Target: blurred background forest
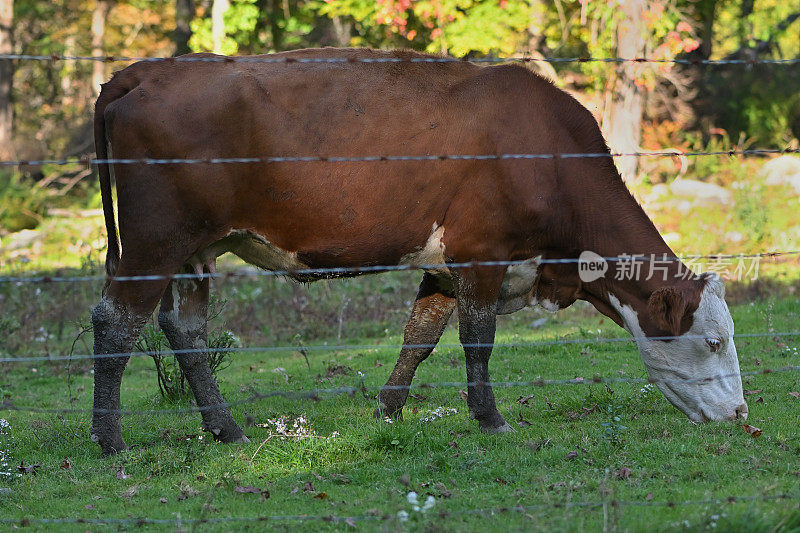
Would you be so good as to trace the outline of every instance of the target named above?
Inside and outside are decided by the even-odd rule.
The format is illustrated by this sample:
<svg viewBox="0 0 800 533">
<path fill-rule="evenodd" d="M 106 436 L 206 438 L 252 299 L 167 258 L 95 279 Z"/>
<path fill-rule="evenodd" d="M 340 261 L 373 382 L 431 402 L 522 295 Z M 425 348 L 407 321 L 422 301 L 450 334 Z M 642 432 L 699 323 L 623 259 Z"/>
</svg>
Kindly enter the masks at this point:
<svg viewBox="0 0 800 533">
<path fill-rule="evenodd" d="M 461 58 L 497 58 L 644 57 L 656 59 L 800 59 L 800 0 L 404 0 L 0 0 L 0 54 L 154 57 L 201 51 L 240 55 L 322 46 L 408 48 Z M 797 148 L 800 131 L 800 64 L 710 64 L 566 62 L 537 61 L 526 64 L 578 98 L 596 117 L 614 151 L 707 151 L 756 148 Z M 800 247 L 800 227 L 796 220 L 800 190 L 800 162 L 795 155 L 776 157 L 647 157 L 618 159 L 620 171 L 675 250 L 684 253 L 742 252 L 787 249 Z M 0 59 L 0 160 L 93 156 L 92 110 L 101 83 L 127 63 L 72 60 L 37 61 Z M 26 262 L 44 265 L 71 264 L 104 244 L 94 169 L 77 164 L 0 166 L 0 267 Z M 47 239 L 61 244 L 48 250 Z"/>
</svg>

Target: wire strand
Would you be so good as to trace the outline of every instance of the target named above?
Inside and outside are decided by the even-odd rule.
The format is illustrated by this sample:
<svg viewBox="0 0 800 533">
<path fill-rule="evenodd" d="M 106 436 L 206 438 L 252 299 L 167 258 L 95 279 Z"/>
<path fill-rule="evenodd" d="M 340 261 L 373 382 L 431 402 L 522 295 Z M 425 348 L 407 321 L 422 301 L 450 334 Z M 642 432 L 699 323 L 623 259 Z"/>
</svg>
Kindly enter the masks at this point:
<svg viewBox="0 0 800 533">
<path fill-rule="evenodd" d="M 178 164 L 271 164 L 294 163 L 362 163 L 407 162 L 462 161 L 491 161 L 588 158 L 631 157 L 658 157 L 737 156 L 784 154 L 800 153 L 800 149 L 786 147 L 781 149 L 752 149 L 702 152 L 698 151 L 685 152 L 673 151 L 619 152 L 573 153 L 533 153 L 405 155 L 334 156 L 278 156 L 244 157 L 180 158 L 72 158 L 28 160 L 10 160 L 0 161 L 0 166 L 86 165 L 119 164 L 173 165 Z"/>
<path fill-rule="evenodd" d="M 192 55 L 172 57 L 102 56 L 90 56 L 51 54 L 0 54 L 0 60 L 42 61 L 46 62 L 69 61 L 130 62 L 166 62 L 185 63 L 200 62 L 223 63 L 308 64 L 351 64 L 355 63 L 374 64 L 397 63 L 503 63 L 511 62 L 526 63 L 635 63 L 697 65 L 791 65 L 800 63 L 800 58 L 764 58 L 730 59 L 651 58 L 641 57 L 628 58 L 618 57 L 548 57 L 544 58 L 532 57 L 493 57 L 463 59 L 444 57 L 391 57 L 357 58 L 305 57 L 300 58 L 267 56 L 198 56 Z"/>
</svg>

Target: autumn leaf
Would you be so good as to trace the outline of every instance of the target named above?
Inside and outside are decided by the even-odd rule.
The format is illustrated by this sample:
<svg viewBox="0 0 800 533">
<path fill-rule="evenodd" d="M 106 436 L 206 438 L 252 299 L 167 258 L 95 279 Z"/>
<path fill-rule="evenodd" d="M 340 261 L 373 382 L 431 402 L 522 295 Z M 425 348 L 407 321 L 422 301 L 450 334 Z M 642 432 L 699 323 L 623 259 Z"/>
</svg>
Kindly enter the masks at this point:
<svg viewBox="0 0 800 533">
<path fill-rule="evenodd" d="M 615 477 L 622 479 L 627 479 L 631 476 L 632 472 L 630 468 L 626 466 L 624 466 L 614 473 Z"/>
<path fill-rule="evenodd" d="M 758 438 L 761 434 L 761 430 L 758 428 L 750 425 L 744 424 L 743 427 L 744 431 L 751 435 L 754 438 Z"/>
<path fill-rule="evenodd" d="M 314 497 L 315 499 L 324 500 L 328 498 L 330 496 L 325 492 L 318 492 Z"/>
<path fill-rule="evenodd" d="M 566 457 L 567 460 L 572 460 L 576 458 L 577 458 L 578 454 L 577 452 L 573 450 L 574 451 L 569 451 Z"/>
<path fill-rule="evenodd" d="M 21 461 L 19 466 L 16 467 L 18 471 L 23 474 L 31 474 L 36 475 L 37 469 L 41 466 L 39 462 L 31 465 L 25 466 L 23 461 Z"/>
<path fill-rule="evenodd" d="M 532 425 L 532 424 L 523 418 L 521 413 L 519 413 L 519 417 L 517 423 L 520 427 L 527 427 Z"/>
<path fill-rule="evenodd" d="M 262 502 L 270 498 L 270 494 L 269 490 L 263 489 L 253 486 L 242 486 L 238 485 L 233 488 L 234 492 L 246 494 L 260 494 Z"/>
<path fill-rule="evenodd" d="M 68 458 L 65 457 L 63 461 L 61 462 L 60 467 L 61 469 L 68 470 L 68 471 L 72 469 L 72 467 L 71 463 Z"/>
<path fill-rule="evenodd" d="M 787 393 L 790 394 L 788 395 L 796 399 L 800 398 L 800 393 L 796 391 L 795 391 Z"/>
<path fill-rule="evenodd" d="M 751 390 L 745 389 L 744 390 L 744 395 L 750 395 L 762 392 L 762 389 Z"/>
<path fill-rule="evenodd" d="M 516 399 L 516 403 L 517 403 L 521 405 L 529 405 L 529 402 L 534 399 L 534 395 L 530 395 L 526 396 L 520 396 Z"/>
</svg>

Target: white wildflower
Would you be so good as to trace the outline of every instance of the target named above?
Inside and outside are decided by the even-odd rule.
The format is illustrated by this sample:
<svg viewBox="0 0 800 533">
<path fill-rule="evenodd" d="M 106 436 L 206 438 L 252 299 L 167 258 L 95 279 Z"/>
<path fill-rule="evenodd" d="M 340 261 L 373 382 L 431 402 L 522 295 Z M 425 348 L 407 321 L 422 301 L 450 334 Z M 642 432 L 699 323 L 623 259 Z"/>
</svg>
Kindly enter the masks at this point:
<svg viewBox="0 0 800 533">
<path fill-rule="evenodd" d="M 407 511 L 403 510 L 399 511 L 398 510 L 397 516 L 398 520 L 402 522 L 404 522 L 408 521 L 409 517 L 409 515 Z"/>
<path fill-rule="evenodd" d="M 427 412 L 426 416 L 424 416 L 419 420 L 423 423 L 428 423 L 441 418 L 454 415 L 458 412 L 456 408 L 449 408 L 439 407 L 435 409 Z"/>
<path fill-rule="evenodd" d="M 423 513 L 433 508 L 435 504 L 435 500 L 434 496 L 430 495 L 429 495 L 426 500 L 422 508 Z"/>
</svg>

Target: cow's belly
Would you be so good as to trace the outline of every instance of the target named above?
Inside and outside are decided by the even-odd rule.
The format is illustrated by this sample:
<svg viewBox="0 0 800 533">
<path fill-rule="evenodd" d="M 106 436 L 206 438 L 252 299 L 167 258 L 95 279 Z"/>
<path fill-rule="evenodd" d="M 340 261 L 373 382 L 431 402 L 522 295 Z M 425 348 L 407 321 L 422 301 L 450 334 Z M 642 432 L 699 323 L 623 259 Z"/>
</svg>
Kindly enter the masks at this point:
<svg viewBox="0 0 800 533">
<path fill-rule="evenodd" d="M 307 272 L 313 268 L 298 259 L 297 252 L 283 250 L 255 232 L 244 230 L 233 230 L 225 237 L 213 243 L 192 256 L 188 262 L 201 272 L 204 265 L 211 265 L 221 254 L 232 253 L 248 263 L 266 270 L 282 272 L 295 279 L 306 282 L 323 279 L 361 275 L 358 269 L 335 269 L 316 274 Z M 556 311 L 558 306 L 545 301 L 541 302 L 536 298 L 536 286 L 538 279 L 541 255 L 521 263 L 509 266 L 498 297 L 497 314 L 509 314 L 529 306 L 540 305 L 548 311 Z M 434 224 L 432 231 L 425 245 L 402 256 L 398 264 L 417 266 L 437 276 L 452 280 L 451 272 L 445 265 L 445 247 L 442 241 L 445 227 Z M 205 269 L 213 272 L 213 268 Z"/>
</svg>

